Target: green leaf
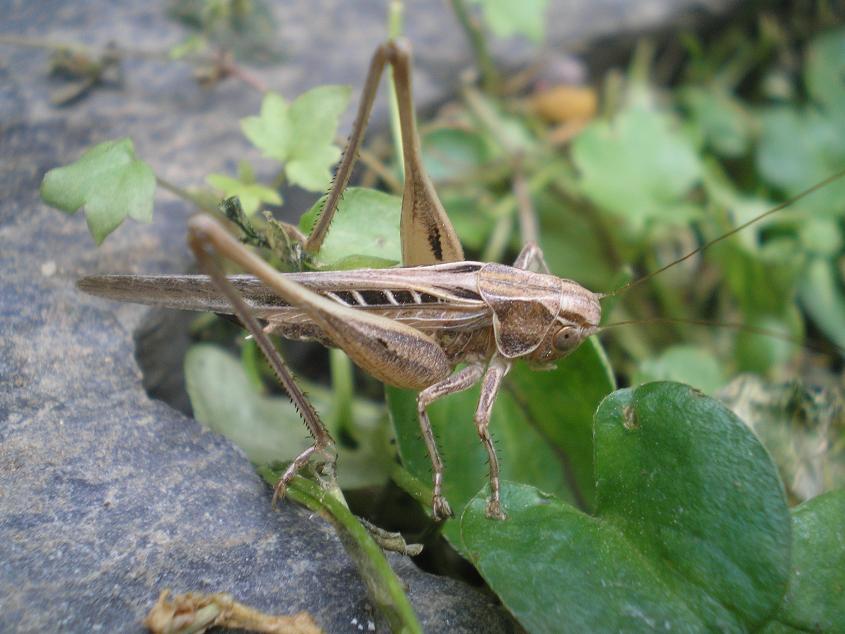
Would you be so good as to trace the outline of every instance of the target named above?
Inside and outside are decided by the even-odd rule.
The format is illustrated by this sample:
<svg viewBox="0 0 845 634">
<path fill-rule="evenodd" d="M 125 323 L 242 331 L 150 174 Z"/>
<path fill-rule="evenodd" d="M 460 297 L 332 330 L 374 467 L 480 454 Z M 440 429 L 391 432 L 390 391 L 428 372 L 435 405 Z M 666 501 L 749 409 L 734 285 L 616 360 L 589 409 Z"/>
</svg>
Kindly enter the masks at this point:
<svg viewBox="0 0 845 634">
<path fill-rule="evenodd" d="M 701 166 L 696 153 L 688 139 L 673 127 L 672 120 L 666 115 L 651 109 L 640 107 L 632 107 L 623 111 L 612 121 L 597 121 L 589 125 L 573 142 L 573 159 L 580 173 L 580 188 L 583 193 L 598 206 L 616 215 L 626 218 L 633 228 L 639 230 L 650 221 L 685 223 L 689 218 L 689 206 L 685 204 L 683 198 L 701 177 Z"/>
<path fill-rule="evenodd" d="M 260 183 L 250 182 L 220 174 L 211 174 L 205 179 L 209 185 L 222 192 L 224 198 L 239 197 L 244 214 L 251 216 L 261 207 L 262 203 L 277 205 L 282 205 L 282 198 L 277 191 Z"/>
<path fill-rule="evenodd" d="M 704 161 L 703 186 L 710 203 L 716 209 L 729 211 L 734 226 L 742 225 L 776 207 L 776 202 L 766 198 L 751 196 L 737 189 L 736 185 L 731 181 L 721 164 L 711 158 Z M 784 211 L 763 218 L 742 230 L 731 239 L 747 253 L 758 254 L 764 241 L 764 234 L 774 225 L 785 223 L 789 215 Z"/>
<path fill-rule="evenodd" d="M 593 518 L 543 492 L 525 485 L 506 483 L 503 492 L 509 520 L 496 523 L 484 517 L 484 491 L 471 501 L 460 522 L 464 549 L 495 593 L 528 631 L 751 631 L 765 622 L 781 602 L 789 572 L 790 519 L 776 470 L 754 434 L 722 405 L 681 384 L 654 383 L 638 388 L 617 391 L 603 401 L 595 416 L 597 510 Z"/>
<path fill-rule="evenodd" d="M 239 360 L 220 348 L 210 344 L 197 344 L 190 348 L 185 359 L 186 383 L 195 418 L 213 430 L 226 436 L 242 449 L 253 463 L 260 464 L 289 461 L 311 444 L 305 425 L 294 407 L 285 396 L 269 397 L 259 393 Z M 380 406 L 355 398 L 352 402 L 353 422 L 345 431 L 355 448 L 339 444 L 338 475 L 341 486 L 348 489 L 383 485 L 386 481 L 394 458 L 388 444 L 387 426 Z M 308 385 L 308 395 L 336 438 L 334 397 L 327 389 Z"/>
<path fill-rule="evenodd" d="M 401 250 L 399 224 L 401 213 L 401 198 L 375 190 L 357 187 L 349 187 L 345 191 L 323 245 L 313 261 L 314 267 L 328 269 L 388 266 L 401 262 Z M 300 229 L 308 236 L 322 211 L 328 196 L 323 196 L 300 219 Z"/>
<path fill-rule="evenodd" d="M 822 105 L 832 114 L 838 116 L 845 116 L 845 29 L 840 28 L 817 37 L 808 48 L 804 70 L 804 79 L 808 90 L 815 100 Z"/>
<path fill-rule="evenodd" d="M 551 271 L 557 275 L 575 280 L 594 291 L 608 291 L 615 287 L 610 284 L 616 274 L 611 261 L 607 254 L 610 247 L 603 239 L 601 232 L 596 231 L 596 224 L 583 209 L 576 207 L 546 189 L 533 197 L 542 229 L 540 233 L 540 243 Z"/>
<path fill-rule="evenodd" d="M 259 116 L 247 117 L 241 120 L 241 127 L 247 138 L 267 157 L 284 163 L 287 176 L 291 183 L 312 191 L 325 190 L 331 179 L 330 167 L 340 158 L 340 149 L 334 144 L 339 118 L 347 106 L 350 94 L 349 86 L 321 86 L 305 92 L 290 104 L 280 95 L 270 92 L 264 96 Z"/>
<path fill-rule="evenodd" d="M 732 95 L 720 88 L 713 86 L 707 88 L 701 87 L 687 87 L 681 93 L 681 100 L 690 110 L 693 121 L 708 144 L 719 154 L 726 157 L 736 157 L 745 154 L 749 146 L 749 117 L 745 112 L 740 102 Z"/>
<path fill-rule="evenodd" d="M 801 224 L 799 230 L 801 244 L 804 250 L 815 255 L 824 257 L 835 258 L 843 248 L 843 237 L 838 223 L 835 219 L 823 218 L 815 218 Z"/>
<path fill-rule="evenodd" d="M 654 381 L 669 380 L 681 382 L 696 388 L 707 394 L 712 394 L 725 384 L 725 377 L 718 359 L 708 350 L 701 347 L 689 345 L 676 345 L 665 350 L 658 357 L 643 360 L 631 383 L 636 385 Z"/>
<path fill-rule="evenodd" d="M 505 38 L 517 35 L 523 36 L 536 43 L 540 43 L 543 39 L 545 30 L 545 16 L 548 0 L 523 0 L 516 2 L 509 0 L 471 0 L 475 3 L 482 6 L 485 19 L 491 30 L 496 36 Z"/>
<path fill-rule="evenodd" d="M 710 257 L 717 259 L 725 274 L 727 287 L 737 300 L 744 316 L 742 323 L 750 328 L 738 332 L 734 349 L 734 354 L 740 370 L 769 374 L 775 367 L 788 361 L 798 350 L 794 344 L 782 339 L 752 332 L 752 328 L 767 330 L 800 341 L 803 334 L 803 322 L 795 301 L 797 284 L 801 269 L 801 252 L 790 239 L 770 240 L 763 247 L 750 249 L 740 246 L 739 242 L 732 242 L 714 250 Z"/>
<path fill-rule="evenodd" d="M 506 158 L 518 154 L 530 155 L 538 149 L 538 139 L 531 129 L 528 122 L 524 117 L 520 117 L 507 109 L 501 99 L 489 95 L 475 88 L 468 87 L 464 93 L 464 97 L 469 107 L 470 114 L 477 124 L 478 128 L 484 132 L 483 139 L 489 147 L 491 158 Z"/>
<path fill-rule="evenodd" d="M 426 134 L 422 139 L 423 164 L 433 182 L 444 180 L 455 180 L 469 175 L 491 159 L 491 152 L 483 136 L 475 132 L 457 128 L 438 128 Z"/>
<path fill-rule="evenodd" d="M 795 196 L 842 169 L 845 164 L 845 118 L 827 115 L 814 109 L 797 110 L 780 106 L 765 112 L 762 116 L 762 130 L 756 156 L 757 167 L 763 179 L 781 190 L 788 196 Z M 842 217 L 845 213 L 845 181 L 840 179 L 794 204 L 793 210 L 803 210 L 809 217 Z"/>
<path fill-rule="evenodd" d="M 841 349 L 845 349 L 845 298 L 843 294 L 841 282 L 837 280 L 836 270 L 833 262 L 825 258 L 814 257 L 807 265 L 803 273 L 799 288 L 799 295 L 802 304 L 816 325 Z"/>
<path fill-rule="evenodd" d="M 461 243 L 466 250 L 478 252 L 482 251 L 494 226 L 494 220 L 489 207 L 485 205 L 478 192 L 452 193 L 448 189 L 438 193 Z"/>
<path fill-rule="evenodd" d="M 522 363 L 513 368 L 497 398 L 490 426 L 504 478 L 534 484 L 587 508 L 591 508 L 594 498 L 591 418 L 598 402 L 614 388 L 613 377 L 599 343 L 592 339 L 559 363 L 554 371 L 534 371 Z M 439 400 L 429 407 L 429 415 L 445 465 L 445 494 L 457 518 L 465 505 L 487 480 L 487 455 L 476 433 L 473 418 L 480 392 L 477 388 Z M 403 464 L 416 478 L 431 483 L 431 464 L 420 436 L 415 393 L 387 387 L 386 394 Z M 455 546 L 460 547 L 457 520 L 450 520 L 445 527 L 445 534 Z"/>
<path fill-rule="evenodd" d="M 292 404 L 285 398 L 265 398 L 258 393 L 239 360 L 218 347 L 210 344 L 198 344 L 191 347 L 185 357 L 186 386 L 191 402 L 195 418 L 213 430 L 226 436 L 243 449 L 251 461 L 261 464 L 277 461 L 289 461 L 311 444 L 301 419 Z"/>
<path fill-rule="evenodd" d="M 151 222 L 156 178 L 149 165 L 136 156 L 132 140 L 127 137 L 102 143 L 88 150 L 75 162 L 67 166 L 53 169 L 46 173 L 40 186 L 40 195 L 44 202 L 71 215 L 84 206 L 89 230 L 98 245 L 128 217 L 147 223 Z"/>
<path fill-rule="evenodd" d="M 845 519 L 845 489 L 839 489 L 810 500 L 793 510 L 793 532 L 792 565 L 787 592 L 782 605 L 774 620 L 803 631 L 826 632 L 840 631 L 845 624 Z"/>
<path fill-rule="evenodd" d="M 788 310 L 778 315 L 751 315 L 742 322 L 749 330 L 738 331 L 734 346 L 734 355 L 738 372 L 752 372 L 767 376 L 777 376 L 779 369 L 783 368 L 799 352 L 804 333 L 804 326 L 801 315 L 794 303 L 790 302 L 787 306 Z M 753 332 L 749 329 L 759 329 L 759 333 Z"/>
</svg>

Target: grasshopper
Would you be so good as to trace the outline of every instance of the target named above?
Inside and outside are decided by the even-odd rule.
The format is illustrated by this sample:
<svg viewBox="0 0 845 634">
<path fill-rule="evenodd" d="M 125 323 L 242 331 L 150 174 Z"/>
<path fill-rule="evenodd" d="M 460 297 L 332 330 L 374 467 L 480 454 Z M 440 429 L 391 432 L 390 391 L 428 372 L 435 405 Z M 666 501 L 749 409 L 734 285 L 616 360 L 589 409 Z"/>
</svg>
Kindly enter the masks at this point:
<svg viewBox="0 0 845 634">
<path fill-rule="evenodd" d="M 317 453 L 333 466 L 335 442 L 267 335 L 274 335 L 341 348 L 358 366 L 385 384 L 419 391 L 417 401 L 420 427 L 433 470 L 432 517 L 440 521 L 453 515 L 442 490 L 444 469 L 426 410 L 433 401 L 481 383 L 481 395 L 473 420 L 489 459 L 489 495 L 485 512 L 489 518 L 506 519 L 500 500 L 499 464 L 489 430 L 492 409 L 504 378 L 518 359 L 543 369 L 573 351 L 588 337 L 600 331 L 601 299 L 651 278 L 650 274 L 610 294 L 594 293 L 574 281 L 551 275 L 538 244 L 527 242 L 512 266 L 465 260 L 461 245 L 422 163 L 412 97 L 410 52 L 403 43 L 390 41 L 378 47 L 373 56 L 350 137 L 322 214 L 309 236 L 299 236 L 299 247 L 306 258 L 320 249 L 350 176 L 385 65 L 392 65 L 399 112 L 405 179 L 401 215 L 402 268 L 281 274 L 243 245 L 209 215 L 196 215 L 188 221 L 188 244 L 206 275 L 149 276 L 109 275 L 83 278 L 77 285 L 85 292 L 117 300 L 234 315 L 252 335 L 287 393 L 299 410 L 314 443 L 295 458 L 277 483 L 274 498 L 282 496 L 290 480 Z M 226 277 L 214 259 L 215 253 L 236 263 L 249 274 Z"/>
</svg>

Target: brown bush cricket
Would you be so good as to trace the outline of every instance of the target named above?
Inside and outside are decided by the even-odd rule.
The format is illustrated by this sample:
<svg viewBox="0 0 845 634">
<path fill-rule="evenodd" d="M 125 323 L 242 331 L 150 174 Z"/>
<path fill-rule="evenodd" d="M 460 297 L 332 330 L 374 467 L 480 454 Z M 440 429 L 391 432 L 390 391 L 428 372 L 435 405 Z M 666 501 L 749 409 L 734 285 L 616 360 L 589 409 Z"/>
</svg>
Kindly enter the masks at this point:
<svg viewBox="0 0 845 634">
<path fill-rule="evenodd" d="M 488 427 L 495 398 L 512 364 L 519 359 L 541 368 L 570 353 L 600 328 L 602 294 L 590 292 L 576 282 L 551 275 L 538 245 L 527 243 L 512 266 L 464 260 L 463 250 L 423 166 L 414 116 L 408 49 L 392 41 L 375 50 L 352 132 L 323 212 L 310 235 L 300 241 L 305 255 L 319 251 L 350 176 L 385 64 L 393 66 L 400 119 L 405 178 L 401 217 L 402 268 L 281 274 L 242 245 L 209 215 L 196 215 L 189 222 L 189 245 L 207 276 L 95 276 L 79 281 L 80 289 L 102 297 L 169 307 L 235 315 L 253 337 L 301 414 L 314 443 L 294 459 L 278 483 L 275 495 L 283 495 L 287 484 L 316 452 L 332 462 L 334 441 L 268 337 L 269 333 L 291 339 L 313 340 L 343 349 L 359 367 L 386 384 L 418 391 L 419 422 L 433 468 L 433 517 L 439 521 L 453 514 L 442 493 L 444 471 L 426 410 L 433 401 L 481 382 L 481 395 L 473 421 L 489 458 L 490 493 L 486 511 L 489 518 L 506 518 L 500 502 L 499 465 Z M 213 259 L 214 252 L 239 264 L 249 275 L 226 277 Z M 651 274 L 617 290 L 613 295 L 649 278 Z M 722 239 L 745 227 L 748 223 L 716 240 Z"/>
</svg>

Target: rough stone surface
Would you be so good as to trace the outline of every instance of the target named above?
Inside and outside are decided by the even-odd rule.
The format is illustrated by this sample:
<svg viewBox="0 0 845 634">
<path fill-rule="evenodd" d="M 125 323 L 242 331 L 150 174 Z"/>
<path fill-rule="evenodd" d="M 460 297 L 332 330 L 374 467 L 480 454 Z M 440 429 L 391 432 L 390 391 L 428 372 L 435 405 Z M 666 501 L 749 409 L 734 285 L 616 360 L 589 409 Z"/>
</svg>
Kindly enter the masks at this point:
<svg viewBox="0 0 845 634">
<path fill-rule="evenodd" d="M 307 610 L 330 632 L 357 631 L 352 622 L 377 621 L 356 572 L 329 526 L 290 504 L 271 512 L 268 492 L 240 451 L 181 413 L 147 396 L 135 355 L 133 335 L 146 313 L 141 308 L 104 302 L 79 295 L 73 282 L 82 275 L 100 272 L 180 272 L 188 266 L 183 227 L 190 209 L 164 192 L 158 197 L 154 224 L 123 227 L 95 250 L 81 215 L 66 217 L 40 203 L 37 188 L 46 169 L 74 160 L 89 145 L 128 134 L 159 175 L 183 186 L 198 184 L 208 172 L 233 172 L 238 159 L 247 158 L 266 166 L 240 135 L 236 119 L 258 111 L 259 96 L 230 81 L 208 92 L 192 83 L 188 66 L 143 60 L 127 61 L 123 87 L 98 90 L 70 107 L 55 108 L 48 101 L 56 83 L 45 76 L 46 55 L 42 51 L 0 45 L 0 512 L 0 631 L 135 631 L 161 589 L 229 592 L 250 605 L 278 613 Z M 276 5 L 286 63 L 258 71 L 268 84 L 290 97 L 317 83 L 340 82 L 360 86 L 371 49 L 385 34 L 382 1 L 297 0 Z M 85 3 L 0 1 L 0 33 L 102 45 L 111 40 L 133 48 L 161 49 L 183 36 L 158 4 L 97 0 Z M 701 6 L 718 13 L 733 2 L 603 1 L 553 3 L 549 18 L 550 42 L 576 45 L 617 32 L 653 28 Z M 408 560 L 394 559 L 427 631 L 512 631 L 514 625 L 490 599 L 459 583 L 421 573 Z M 444 2 L 407 1 L 406 29 L 418 52 L 417 97 L 424 104 L 440 100 L 470 59 L 463 39 Z"/>
</svg>

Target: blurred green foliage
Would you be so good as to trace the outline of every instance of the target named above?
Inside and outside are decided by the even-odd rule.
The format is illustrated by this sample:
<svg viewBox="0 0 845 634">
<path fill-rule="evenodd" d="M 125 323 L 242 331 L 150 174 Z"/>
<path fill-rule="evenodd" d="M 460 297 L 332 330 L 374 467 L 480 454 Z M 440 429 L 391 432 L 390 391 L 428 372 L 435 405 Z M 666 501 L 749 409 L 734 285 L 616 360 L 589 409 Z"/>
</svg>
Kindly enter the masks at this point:
<svg viewBox="0 0 845 634">
<path fill-rule="evenodd" d="M 845 180 L 839 180 L 604 303 L 605 346 L 592 339 L 548 373 L 515 366 L 499 396 L 490 426 L 502 465 L 505 523 L 485 519 L 487 459 L 472 422 L 479 389 L 447 397 L 429 409 L 445 468 L 445 493 L 457 515 L 441 528 L 451 546 L 472 562 L 503 603 L 529 631 L 665 628 L 789 631 L 841 626 L 845 575 L 842 515 L 845 442 L 841 371 L 845 338 Z M 681 55 L 643 42 L 625 75 L 610 73 L 600 93 L 601 111 L 562 130 L 532 109 L 532 94 L 502 94 L 465 84 L 460 99 L 421 126 L 425 165 L 471 259 L 510 261 L 521 245 L 526 213 L 539 219 L 539 238 L 552 272 L 599 291 L 612 291 L 692 252 L 845 168 L 845 30 L 822 15 L 813 29 L 763 16 L 756 25 L 740 24 L 705 42 L 687 35 Z M 388 387 L 386 410 L 359 395 L 374 387 L 364 376 L 354 390 L 347 359 L 332 355 L 333 392 L 313 386 L 310 393 L 340 443 L 339 481 L 349 489 L 376 488 L 389 478 L 423 501 L 432 472 L 419 432 L 415 394 Z M 294 408 L 268 391 L 267 372 L 250 343 L 244 343 L 241 362 L 206 343 L 191 350 L 185 364 L 196 417 L 239 442 L 256 463 L 288 460 L 307 442 Z M 259 115 L 242 120 L 242 131 L 263 153 L 281 164 L 280 178 L 313 190 L 323 189 L 340 151 L 334 144 L 337 122 L 348 101 L 348 89 L 332 86 L 312 90 L 291 102 L 268 92 Z M 46 201 L 70 212 L 84 205 L 98 242 L 122 220 L 104 201 L 120 179 L 128 181 L 126 209 L 147 210 L 146 172 L 125 140 L 95 147 L 76 164 L 50 172 L 41 191 Z M 313 269 L 391 266 L 400 259 L 398 196 L 354 187 L 348 192 L 321 252 L 300 262 Z M 545 2 L 534 2 L 514 20 L 509 3 L 483 1 L 483 13 L 493 33 L 539 39 Z M 276 187 L 257 183 L 249 165 L 236 178 L 212 174 L 207 182 L 227 195 L 241 196 L 245 218 L 264 203 L 281 204 Z M 794 405 L 814 391 L 791 378 L 796 368 L 813 368 L 812 379 L 825 387 L 812 407 Z M 299 224 L 307 234 L 323 207 L 320 199 Z M 381 521 L 402 524 L 401 512 L 376 508 Z M 281 226 L 255 217 L 256 235 Z M 711 396 L 720 396 L 747 419 L 744 423 Z M 400 172 L 395 162 L 383 166 L 380 178 Z M 797 346 L 809 332 L 814 346 Z M 790 515 L 789 504 L 808 500 Z M 524 182 L 528 201 L 515 189 Z M 753 382 L 735 376 L 756 372 Z"/>
<path fill-rule="evenodd" d="M 269 3 L 264 0 L 168 0 L 167 13 L 191 32 L 184 40 L 171 49 L 171 56 L 176 59 L 210 49 L 229 51 L 237 57 L 254 63 L 278 61 L 282 58 L 277 33 L 277 25 Z"/>
<path fill-rule="evenodd" d="M 477 4 L 481 6 L 485 20 L 491 31 L 498 37 L 508 37 L 516 35 L 521 35 L 536 43 L 542 42 L 545 32 L 545 12 L 548 5 L 548 0 L 523 0 L 519 3 L 506 0 L 471 0 L 472 4 Z"/>
<path fill-rule="evenodd" d="M 320 86 L 304 93 L 290 103 L 276 93 L 268 92 L 263 98 L 260 115 L 248 117 L 241 121 L 241 127 L 246 137 L 268 158 L 274 159 L 284 164 L 287 177 L 291 183 L 313 191 L 325 190 L 331 179 L 330 167 L 340 158 L 340 149 L 336 146 L 334 137 L 340 115 L 347 107 L 351 90 L 345 86 Z"/>
</svg>

